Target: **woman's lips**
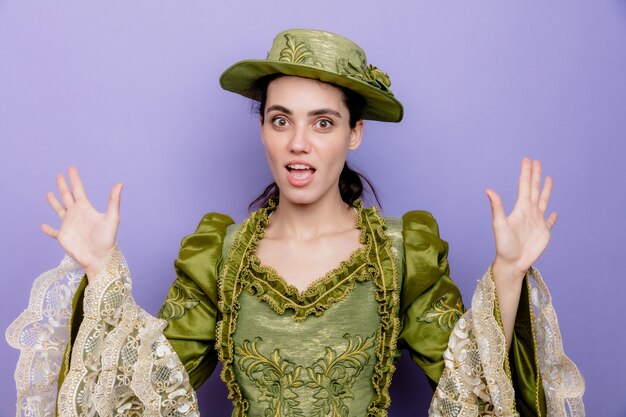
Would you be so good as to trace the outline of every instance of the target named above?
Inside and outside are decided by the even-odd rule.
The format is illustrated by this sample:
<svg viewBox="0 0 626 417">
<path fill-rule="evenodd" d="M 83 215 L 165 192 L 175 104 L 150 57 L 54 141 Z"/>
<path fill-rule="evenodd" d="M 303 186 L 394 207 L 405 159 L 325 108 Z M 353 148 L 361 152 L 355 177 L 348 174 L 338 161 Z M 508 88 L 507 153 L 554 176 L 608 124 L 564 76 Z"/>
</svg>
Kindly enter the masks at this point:
<svg viewBox="0 0 626 417">
<path fill-rule="evenodd" d="M 316 170 L 309 165 L 301 163 L 294 163 L 286 165 L 287 173 L 287 178 L 290 184 L 297 187 L 302 187 L 308 185 L 312 181 L 314 174 Z"/>
</svg>

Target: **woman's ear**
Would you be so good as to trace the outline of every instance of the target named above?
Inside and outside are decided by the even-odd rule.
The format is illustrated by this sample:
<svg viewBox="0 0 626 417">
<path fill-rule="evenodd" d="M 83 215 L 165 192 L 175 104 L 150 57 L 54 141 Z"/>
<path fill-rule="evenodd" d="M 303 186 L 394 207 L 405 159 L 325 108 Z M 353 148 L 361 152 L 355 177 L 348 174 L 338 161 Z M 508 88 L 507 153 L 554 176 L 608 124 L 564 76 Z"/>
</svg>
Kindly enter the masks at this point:
<svg viewBox="0 0 626 417">
<path fill-rule="evenodd" d="M 349 150 L 354 150 L 358 148 L 361 144 L 364 126 L 363 120 L 359 120 L 351 131 L 350 136 L 349 146 Z"/>
</svg>

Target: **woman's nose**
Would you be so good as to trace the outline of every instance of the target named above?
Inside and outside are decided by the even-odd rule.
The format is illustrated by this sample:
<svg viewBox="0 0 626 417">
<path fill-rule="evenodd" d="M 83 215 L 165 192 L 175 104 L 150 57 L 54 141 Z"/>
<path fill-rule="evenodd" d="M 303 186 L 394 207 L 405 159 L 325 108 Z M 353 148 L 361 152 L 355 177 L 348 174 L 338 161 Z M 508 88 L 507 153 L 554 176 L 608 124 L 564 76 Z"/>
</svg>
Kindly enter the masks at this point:
<svg viewBox="0 0 626 417">
<path fill-rule="evenodd" d="M 298 127 L 293 130 L 293 134 L 291 138 L 289 143 L 289 147 L 290 151 L 300 153 L 308 153 L 310 150 L 310 143 L 307 130 L 305 127 Z"/>
</svg>

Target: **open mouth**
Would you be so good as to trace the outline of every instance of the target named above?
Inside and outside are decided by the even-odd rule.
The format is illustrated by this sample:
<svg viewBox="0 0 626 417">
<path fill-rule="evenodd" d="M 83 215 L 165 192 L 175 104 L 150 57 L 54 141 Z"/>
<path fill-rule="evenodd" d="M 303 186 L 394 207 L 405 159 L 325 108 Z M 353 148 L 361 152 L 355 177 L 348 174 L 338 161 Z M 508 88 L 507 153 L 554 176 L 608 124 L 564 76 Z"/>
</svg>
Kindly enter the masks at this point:
<svg viewBox="0 0 626 417">
<path fill-rule="evenodd" d="M 293 164 L 286 165 L 286 168 L 292 177 L 297 180 L 305 180 L 311 176 L 316 170 L 316 169 L 306 164 L 297 163 Z"/>
</svg>

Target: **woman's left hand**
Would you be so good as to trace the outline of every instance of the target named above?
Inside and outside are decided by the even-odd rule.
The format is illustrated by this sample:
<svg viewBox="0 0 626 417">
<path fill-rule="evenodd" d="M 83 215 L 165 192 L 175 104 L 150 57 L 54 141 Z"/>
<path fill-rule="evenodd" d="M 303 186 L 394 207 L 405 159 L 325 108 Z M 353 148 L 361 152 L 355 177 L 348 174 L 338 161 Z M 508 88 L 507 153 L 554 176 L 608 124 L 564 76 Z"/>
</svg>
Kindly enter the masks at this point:
<svg viewBox="0 0 626 417">
<path fill-rule="evenodd" d="M 546 219 L 545 214 L 552 189 L 553 182 L 551 177 L 547 176 L 541 189 L 541 165 L 539 161 L 525 158 L 522 161 L 518 189 L 518 198 L 512 211 L 507 218 L 500 197 L 495 191 L 488 189 L 486 193 L 491 203 L 494 233 L 496 246 L 496 256 L 494 262 L 494 270 L 509 271 L 505 275 L 520 283 L 529 268 L 535 263 L 547 246 L 550 238 L 550 231 L 557 219 L 557 215 L 554 211 Z"/>
</svg>

